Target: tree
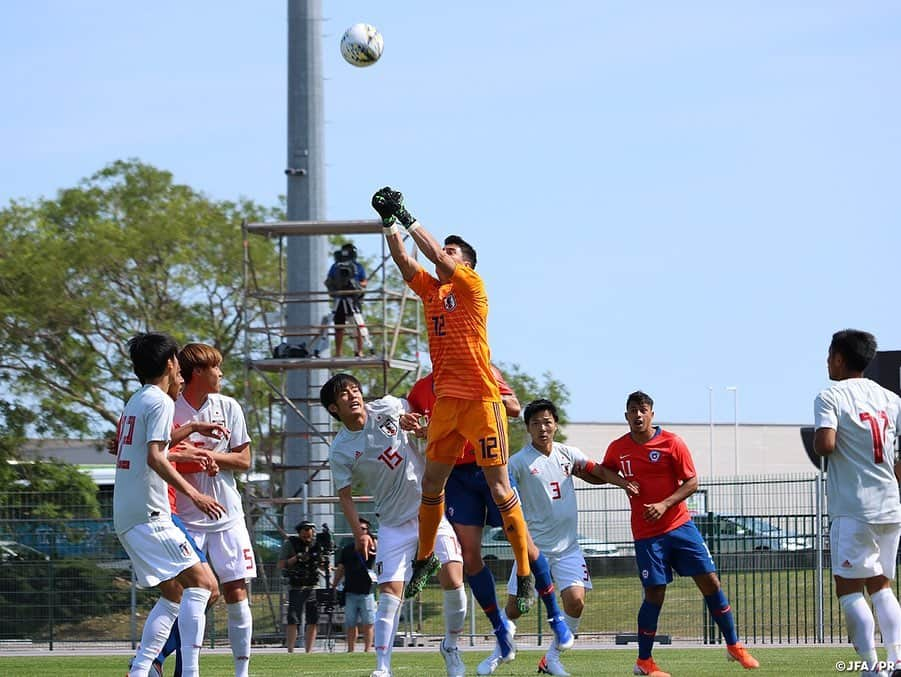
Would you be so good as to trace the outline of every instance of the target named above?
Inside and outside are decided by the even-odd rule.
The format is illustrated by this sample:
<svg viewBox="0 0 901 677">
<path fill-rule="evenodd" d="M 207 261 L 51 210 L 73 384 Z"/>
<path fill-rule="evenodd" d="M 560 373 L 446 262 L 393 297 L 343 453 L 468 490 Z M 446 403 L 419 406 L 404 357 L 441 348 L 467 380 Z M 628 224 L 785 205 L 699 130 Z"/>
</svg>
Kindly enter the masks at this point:
<svg viewBox="0 0 901 677">
<path fill-rule="evenodd" d="M 569 392 L 565 384 L 558 380 L 548 371 L 543 373 L 540 379 L 523 371 L 518 364 L 511 364 L 497 363 L 507 382 L 515 392 L 524 410 L 528 403 L 539 398 L 548 399 L 554 403 L 558 412 L 560 429 L 568 422 L 566 407 L 570 400 Z M 510 452 L 514 453 L 523 447 L 529 438 L 522 417 L 509 420 L 509 444 Z M 556 439 L 560 441 L 565 441 L 565 435 L 559 430 Z"/>
<path fill-rule="evenodd" d="M 38 199 L 31 202 L 13 201 L 0 212 L 0 378 L 14 395 L 34 401 L 48 434 L 94 434 L 116 423 L 121 407 L 136 385 L 124 343 L 138 331 L 168 331 L 180 341 L 202 341 L 217 347 L 227 359 L 225 370 L 237 373 L 243 284 L 241 221 L 279 218 L 278 209 L 261 207 L 250 201 L 215 201 L 187 186 L 174 183 L 172 174 L 136 160 L 114 162 L 74 187 L 59 191 L 55 199 Z M 261 277 L 276 276 L 276 254 L 271 240 L 254 237 L 250 243 Z"/>
</svg>

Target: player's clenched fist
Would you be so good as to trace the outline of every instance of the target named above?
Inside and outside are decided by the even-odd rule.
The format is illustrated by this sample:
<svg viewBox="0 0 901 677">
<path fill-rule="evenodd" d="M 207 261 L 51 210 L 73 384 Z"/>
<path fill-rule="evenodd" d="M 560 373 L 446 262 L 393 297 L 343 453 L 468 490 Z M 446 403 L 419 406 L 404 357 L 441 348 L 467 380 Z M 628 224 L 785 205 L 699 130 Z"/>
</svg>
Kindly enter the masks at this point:
<svg viewBox="0 0 901 677">
<path fill-rule="evenodd" d="M 387 228 L 394 223 L 393 219 L 395 218 L 405 227 L 409 228 L 416 220 L 403 205 L 403 193 L 386 186 L 375 193 L 372 200 L 372 205 L 382 218 L 383 223 Z M 390 218 L 390 223 L 386 220 Z"/>
<path fill-rule="evenodd" d="M 394 209 L 389 197 L 392 192 L 390 187 L 384 187 L 373 195 L 371 202 L 372 206 L 379 215 L 382 221 L 384 227 L 389 228 L 395 223 Z"/>
</svg>

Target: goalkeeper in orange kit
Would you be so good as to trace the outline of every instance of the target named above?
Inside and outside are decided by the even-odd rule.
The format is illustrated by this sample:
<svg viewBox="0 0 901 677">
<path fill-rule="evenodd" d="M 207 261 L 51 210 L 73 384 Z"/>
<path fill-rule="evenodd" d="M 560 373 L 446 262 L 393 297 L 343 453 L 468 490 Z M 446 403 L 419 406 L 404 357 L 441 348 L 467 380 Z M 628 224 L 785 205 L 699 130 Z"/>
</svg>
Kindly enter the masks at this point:
<svg viewBox="0 0 901 677">
<path fill-rule="evenodd" d="M 429 425 L 419 522 L 419 546 L 412 578 L 406 589 L 406 597 L 417 595 L 439 564 L 433 553 L 438 524 L 444 512 L 444 486 L 467 440 L 474 446 L 477 462 L 482 468 L 493 499 L 501 515 L 505 532 L 515 555 L 518 570 L 517 601 L 526 611 L 532 603 L 534 589 L 528 553 L 528 532 L 517 495 L 511 487 L 507 471 L 508 449 L 506 415 L 491 364 L 487 335 L 488 302 L 483 281 L 475 271 L 476 253 L 472 246 L 457 235 L 447 236 L 443 246 L 404 208 L 402 194 L 387 187 L 375 193 L 371 203 L 382 219 L 390 252 L 405 281 L 423 302 L 437 398 Z M 426 272 L 406 250 L 400 225 L 407 230 L 419 249 L 435 266 L 436 277 Z"/>
</svg>

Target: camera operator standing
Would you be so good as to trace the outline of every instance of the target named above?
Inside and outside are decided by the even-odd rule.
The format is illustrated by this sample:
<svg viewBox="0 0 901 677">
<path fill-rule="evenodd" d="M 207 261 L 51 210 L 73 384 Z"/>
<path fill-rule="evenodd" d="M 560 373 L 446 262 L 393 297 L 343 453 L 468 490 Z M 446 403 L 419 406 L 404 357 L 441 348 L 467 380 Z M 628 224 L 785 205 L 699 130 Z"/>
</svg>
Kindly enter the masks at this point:
<svg viewBox="0 0 901 677">
<path fill-rule="evenodd" d="M 356 323 L 356 356 L 362 356 L 365 326 L 358 326 L 362 320 L 361 309 L 362 294 L 335 294 L 334 292 L 362 291 L 366 286 L 367 282 L 365 270 L 357 260 L 357 249 L 353 244 L 347 243 L 334 253 L 334 261 L 325 280 L 325 286 L 336 300 L 333 316 L 335 327 L 335 357 L 341 357 L 344 334 L 344 326 L 349 321 Z"/>
<path fill-rule="evenodd" d="M 305 652 L 310 653 L 316 638 L 319 613 L 314 590 L 318 587 L 321 572 L 327 575 L 329 563 L 328 559 L 329 551 L 322 539 L 315 536 L 315 525 L 309 521 L 302 521 L 295 526 L 298 536 L 291 536 L 283 543 L 277 566 L 289 582 L 288 609 L 286 628 L 286 645 L 289 653 L 293 653 L 297 639 L 298 627 L 304 618 L 306 623 L 305 636 Z"/>
</svg>

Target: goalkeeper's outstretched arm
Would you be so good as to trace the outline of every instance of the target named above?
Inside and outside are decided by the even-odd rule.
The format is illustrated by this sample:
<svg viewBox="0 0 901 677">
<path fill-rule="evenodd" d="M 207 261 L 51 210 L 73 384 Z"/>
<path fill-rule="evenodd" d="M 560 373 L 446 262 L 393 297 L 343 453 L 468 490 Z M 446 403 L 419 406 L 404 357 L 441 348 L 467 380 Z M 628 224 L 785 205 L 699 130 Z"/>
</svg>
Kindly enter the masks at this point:
<svg viewBox="0 0 901 677">
<path fill-rule="evenodd" d="M 418 263 L 407 251 L 403 241 L 403 235 L 395 224 L 393 233 L 386 230 L 386 240 L 392 257 L 399 269 L 405 281 L 409 281 L 413 277 L 420 267 Z"/>
<path fill-rule="evenodd" d="M 443 282 L 450 280 L 457 265 L 438 242 L 408 211 L 403 204 L 403 194 L 385 186 L 373 195 L 372 205 L 381 217 L 390 251 L 405 280 L 410 280 L 419 268 L 418 263 L 406 252 L 398 222 L 409 232 L 419 250 L 435 265 L 439 279 Z"/>
<path fill-rule="evenodd" d="M 414 220 L 408 231 L 419 249 L 436 267 L 437 274 L 440 281 L 445 282 L 449 281 L 452 277 L 457 264 L 455 260 L 445 253 L 444 249 L 438 242 L 419 222 Z"/>
</svg>

